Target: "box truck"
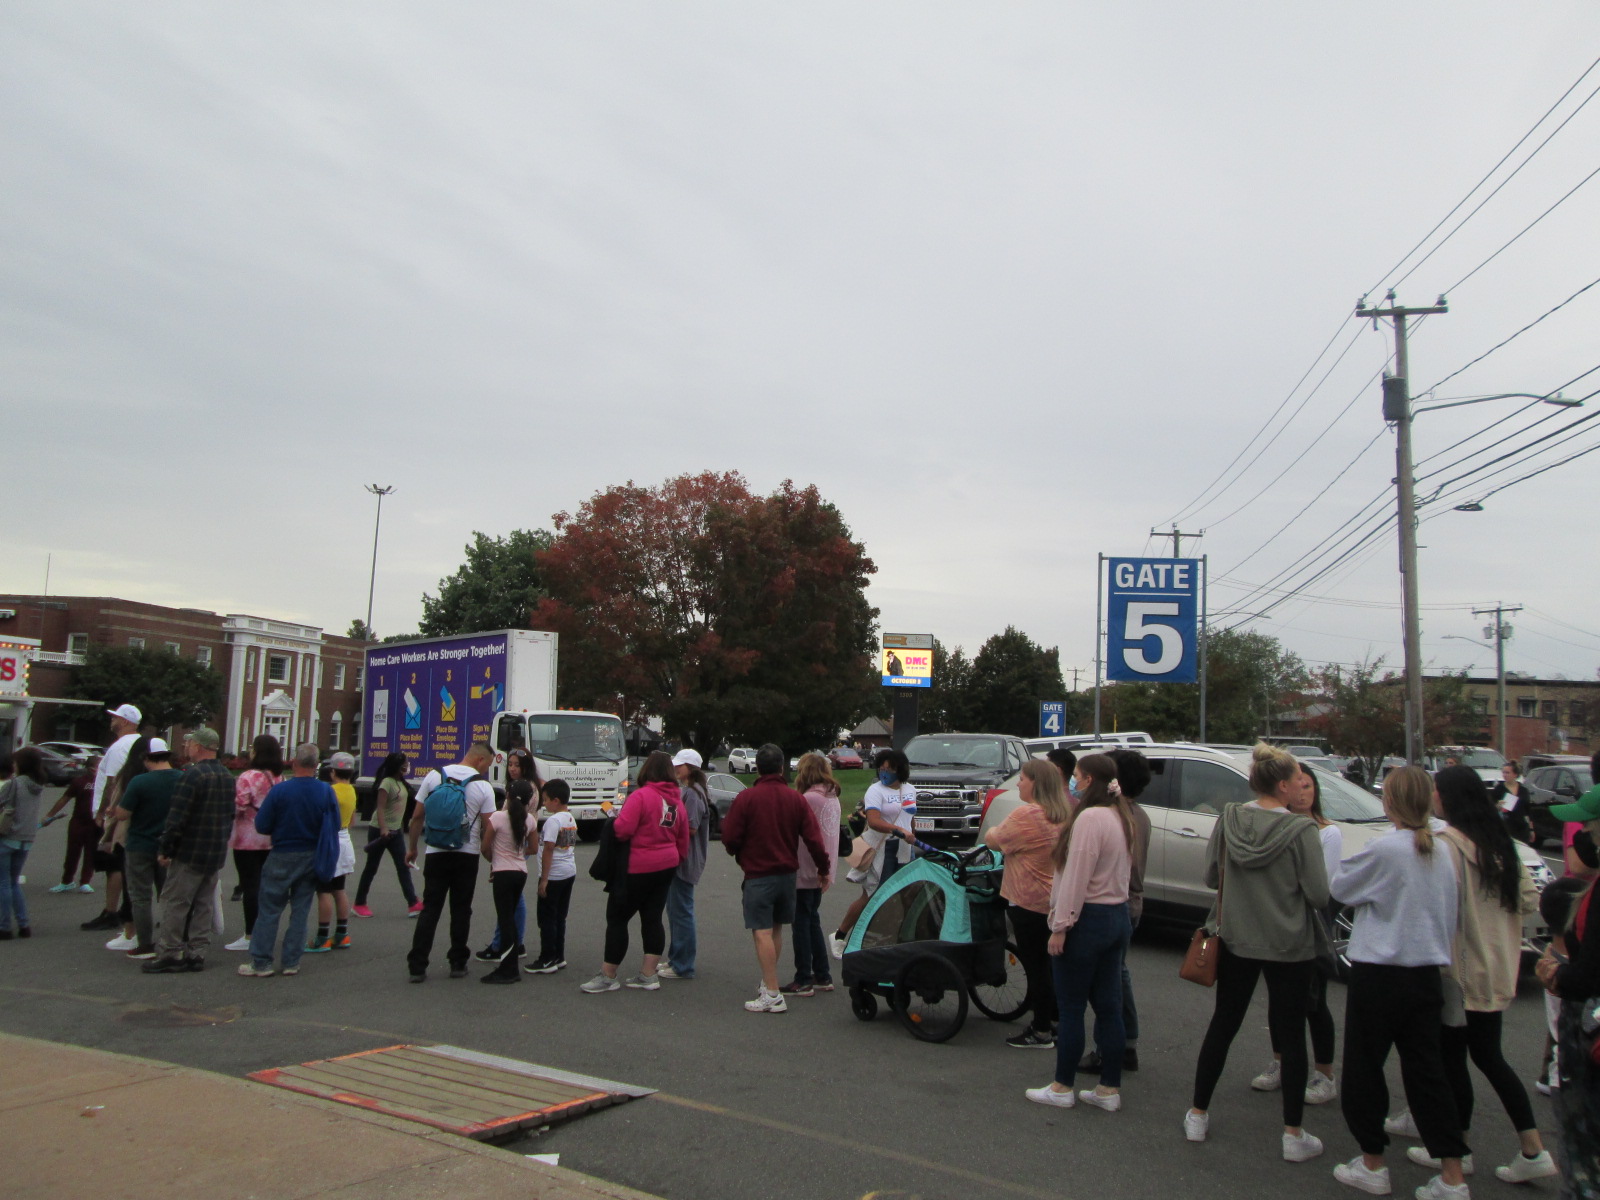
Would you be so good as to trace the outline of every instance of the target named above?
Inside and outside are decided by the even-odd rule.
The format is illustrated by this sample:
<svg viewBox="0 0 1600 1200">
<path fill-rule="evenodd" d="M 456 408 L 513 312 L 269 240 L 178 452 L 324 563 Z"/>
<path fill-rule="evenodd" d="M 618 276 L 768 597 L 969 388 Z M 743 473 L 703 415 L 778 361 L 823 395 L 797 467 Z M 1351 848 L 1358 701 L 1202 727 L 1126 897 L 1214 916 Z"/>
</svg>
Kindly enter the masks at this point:
<svg viewBox="0 0 1600 1200">
<path fill-rule="evenodd" d="M 526 630 L 501 630 L 447 637 L 417 639 L 372 646 L 366 650 L 363 681 L 362 762 L 363 792 L 385 757 L 396 750 L 407 755 L 411 780 L 419 780 L 429 771 L 462 760 L 473 741 L 486 741 L 496 751 L 488 780 L 502 796 L 506 785 L 506 758 L 512 749 L 525 748 L 533 755 L 540 780 L 563 778 L 571 788 L 571 810 L 584 840 L 598 838 L 602 824 L 619 809 L 627 788 L 628 764 L 622 720 L 614 714 L 560 709 L 555 705 L 559 639 L 555 633 Z"/>
</svg>

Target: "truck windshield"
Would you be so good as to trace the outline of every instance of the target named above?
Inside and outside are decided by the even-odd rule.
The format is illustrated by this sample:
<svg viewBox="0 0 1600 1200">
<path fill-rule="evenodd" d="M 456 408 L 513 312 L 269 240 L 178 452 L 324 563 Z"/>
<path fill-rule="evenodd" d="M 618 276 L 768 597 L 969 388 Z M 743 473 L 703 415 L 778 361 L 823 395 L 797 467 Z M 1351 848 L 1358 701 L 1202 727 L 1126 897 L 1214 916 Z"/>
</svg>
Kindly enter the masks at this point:
<svg viewBox="0 0 1600 1200">
<path fill-rule="evenodd" d="M 626 755 L 622 723 L 617 717 L 556 713 L 542 713 L 528 719 L 528 747 L 535 756 L 553 757 L 575 762 L 620 762 Z"/>
<path fill-rule="evenodd" d="M 975 769 L 997 768 L 1001 763 L 1001 744 L 996 741 L 974 738 L 948 738 L 921 736 L 911 739 L 906 748 L 907 757 L 913 766 L 940 766 Z"/>
</svg>

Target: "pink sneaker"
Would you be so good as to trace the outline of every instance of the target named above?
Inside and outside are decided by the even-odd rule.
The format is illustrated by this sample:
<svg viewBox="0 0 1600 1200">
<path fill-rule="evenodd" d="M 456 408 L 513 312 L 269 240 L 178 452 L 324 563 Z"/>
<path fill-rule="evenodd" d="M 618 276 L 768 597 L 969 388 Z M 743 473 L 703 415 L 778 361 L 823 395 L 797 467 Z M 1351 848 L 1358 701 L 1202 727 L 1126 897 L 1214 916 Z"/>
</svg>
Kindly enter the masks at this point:
<svg viewBox="0 0 1600 1200">
<path fill-rule="evenodd" d="M 415 917 L 423 911 L 423 903 L 420 899 L 409 907 L 408 912 L 408 916 Z"/>
<path fill-rule="evenodd" d="M 369 918 L 373 916 L 372 910 L 367 905 L 354 905 L 351 910 L 354 915 L 364 918 Z"/>
</svg>

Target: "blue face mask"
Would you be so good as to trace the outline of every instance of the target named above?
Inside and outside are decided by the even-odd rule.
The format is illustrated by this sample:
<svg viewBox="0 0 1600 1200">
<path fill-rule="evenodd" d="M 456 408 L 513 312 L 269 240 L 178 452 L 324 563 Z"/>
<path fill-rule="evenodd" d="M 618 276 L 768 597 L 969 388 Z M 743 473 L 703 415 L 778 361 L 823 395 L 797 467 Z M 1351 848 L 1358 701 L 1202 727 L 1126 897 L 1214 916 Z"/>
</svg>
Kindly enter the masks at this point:
<svg viewBox="0 0 1600 1200">
<path fill-rule="evenodd" d="M 887 770 L 879 770 L 877 777 L 880 783 L 887 787 L 893 787 L 898 781 L 898 777 L 893 771 Z"/>
<path fill-rule="evenodd" d="M 1075 775 L 1069 777 L 1067 785 L 1068 791 L 1071 796 L 1075 798 L 1079 797 L 1080 793 L 1080 789 Z"/>
</svg>

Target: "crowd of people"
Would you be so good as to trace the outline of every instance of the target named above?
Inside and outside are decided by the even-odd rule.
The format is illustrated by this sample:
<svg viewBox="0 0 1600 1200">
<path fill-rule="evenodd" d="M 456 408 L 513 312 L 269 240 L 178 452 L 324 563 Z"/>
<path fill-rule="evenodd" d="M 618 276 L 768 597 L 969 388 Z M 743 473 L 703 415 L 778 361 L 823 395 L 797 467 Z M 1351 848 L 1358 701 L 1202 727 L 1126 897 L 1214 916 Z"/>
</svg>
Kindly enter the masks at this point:
<svg viewBox="0 0 1600 1200">
<path fill-rule="evenodd" d="M 1271 1061 L 1250 1085 L 1282 1094 L 1281 1157 L 1297 1164 L 1322 1155 L 1324 1142 L 1304 1126 L 1306 1109 L 1338 1099 L 1359 1155 L 1333 1168 L 1339 1183 L 1379 1196 L 1393 1190 L 1385 1154 L 1393 1136 L 1413 1140 L 1404 1157 L 1437 1173 L 1415 1191 L 1420 1200 L 1467 1198 L 1474 1096 L 1469 1061 L 1488 1080 L 1521 1145 L 1495 1176 L 1513 1184 L 1562 1174 L 1566 1195 L 1600 1198 L 1600 914 L 1591 914 L 1600 787 L 1550 813 L 1568 824 L 1567 877 L 1538 894 L 1515 849 L 1527 800 L 1513 779 L 1493 798 L 1470 768 L 1397 768 L 1382 785 L 1388 830 L 1346 855 L 1340 828 L 1323 815 L 1316 773 L 1283 750 L 1261 743 L 1250 760 L 1251 801 L 1225 808 L 1207 846 L 1206 881 L 1217 897 L 1196 945 L 1210 945 L 1214 1008 L 1198 1053 L 1183 1133 L 1191 1143 L 1208 1140 L 1219 1083 L 1259 982 L 1265 984 Z M 224 948 L 249 955 L 237 972 L 248 978 L 297 975 L 304 955 L 349 949 L 351 918 L 364 919 L 385 858 L 393 863 L 404 908 L 416 920 L 406 965 L 411 983 L 426 983 L 438 927 L 448 909 L 448 975 L 468 976 L 474 892 L 486 861 L 495 920 L 482 983 L 505 984 L 567 968 L 565 926 L 578 869 L 566 781 L 541 778 L 527 750 L 510 752 L 503 798 L 486 779 L 496 752 L 484 742 L 412 786 L 403 754 L 390 754 L 376 773 L 371 821 L 353 905 L 345 885 L 355 870 L 356 760 L 303 743 L 287 759 L 272 736 L 255 738 L 249 767 L 237 777 L 217 760 L 219 737 L 206 727 L 184 735 L 181 771 L 167 742 L 140 733 L 136 707 L 110 709 L 115 740 L 46 814 L 39 752 L 23 747 L 0 773 L 0 941 L 32 935 L 20 874 L 39 828 L 72 812 L 60 891 L 91 892 L 94 872 L 104 874 L 104 910 L 83 928 L 117 932 L 108 944 L 153 974 L 201 971 L 224 926 L 221 875 L 231 850 L 245 932 Z M 1151 821 L 1137 800 L 1151 780 L 1150 763 L 1134 748 L 1076 756 L 1062 749 L 1023 765 L 1019 806 L 984 837 L 1003 857 L 1002 895 L 1027 984 L 1026 1025 L 1009 1046 L 1055 1050 L 1054 1078 L 1025 1097 L 1053 1108 L 1122 1109 L 1124 1073 L 1138 1070 L 1138 1016 L 1126 954 L 1140 916 Z M 852 837 L 842 825 L 840 790 L 823 755 L 804 755 L 791 788 L 782 749 L 769 744 L 756 751 L 757 782 L 737 796 L 721 824 L 722 844 L 741 868 L 743 918 L 762 977 L 749 1012 L 785 1013 L 789 999 L 833 990 L 832 967 L 874 892 L 915 854 L 916 794 L 903 752 L 879 751 Z M 581 991 L 647 990 L 697 975 L 694 891 L 706 866 L 712 811 L 700 754 L 650 754 L 589 867 L 607 895 L 600 966 Z M 1538 1085 L 1558 1106 L 1561 1166 L 1542 1142 L 1527 1091 L 1501 1050 L 1502 1017 L 1517 993 L 1524 918 L 1538 909 L 1554 937 L 1535 971 L 1548 993 L 1551 1060 Z M 1336 1031 L 1326 986 L 1342 969 L 1333 956 L 1333 920 L 1351 912 L 1342 1068 L 1336 1081 Z M 860 889 L 830 940 L 823 932 L 821 901 L 841 860 Z M 1384 1065 L 1397 1053 L 1406 1104 L 1392 1112 Z M 536 880 L 537 954 L 526 953 L 529 878 Z M 793 977 L 780 983 L 785 926 L 792 927 Z M 636 922 L 642 954 L 637 972 L 622 976 Z"/>
</svg>

